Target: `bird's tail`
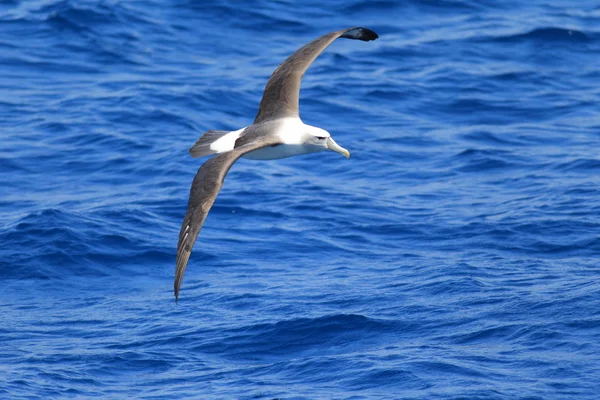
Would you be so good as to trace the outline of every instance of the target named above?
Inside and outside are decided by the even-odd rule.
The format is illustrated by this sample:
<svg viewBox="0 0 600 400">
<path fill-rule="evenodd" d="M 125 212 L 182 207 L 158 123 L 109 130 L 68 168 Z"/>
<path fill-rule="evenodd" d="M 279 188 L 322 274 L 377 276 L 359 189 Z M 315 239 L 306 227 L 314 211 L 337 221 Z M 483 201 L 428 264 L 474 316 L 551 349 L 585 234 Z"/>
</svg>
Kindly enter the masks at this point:
<svg viewBox="0 0 600 400">
<path fill-rule="evenodd" d="M 211 145 L 219 139 L 228 134 L 232 132 L 229 131 L 213 130 L 209 130 L 202 135 L 198 140 L 189 150 L 190 155 L 195 158 L 202 157 L 220 152 L 217 150 L 211 149 Z"/>
</svg>

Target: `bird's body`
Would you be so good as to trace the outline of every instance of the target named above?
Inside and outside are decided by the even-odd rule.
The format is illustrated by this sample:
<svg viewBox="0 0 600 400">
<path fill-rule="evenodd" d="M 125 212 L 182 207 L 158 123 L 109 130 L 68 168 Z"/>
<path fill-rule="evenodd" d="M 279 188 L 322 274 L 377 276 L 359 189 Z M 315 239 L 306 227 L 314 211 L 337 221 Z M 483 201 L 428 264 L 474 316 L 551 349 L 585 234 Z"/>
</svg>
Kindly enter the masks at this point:
<svg viewBox="0 0 600 400">
<path fill-rule="evenodd" d="M 282 63 L 273 73 L 266 85 L 256 118 L 253 124 L 235 131 L 220 131 L 212 130 L 204 133 L 189 150 L 193 157 L 216 155 L 203 164 L 198 171 L 192 183 L 187 211 L 182 224 L 178 244 L 174 287 L 176 300 L 193 245 L 222 185 L 227 173 L 235 161 L 241 157 L 259 160 L 277 159 L 326 150 L 338 152 L 348 158 L 350 153 L 338 145 L 326 130 L 305 124 L 300 119 L 298 109 L 300 83 L 304 73 L 317 56 L 332 42 L 339 37 L 367 41 L 373 40 L 378 37 L 376 33 L 366 28 L 351 28 L 326 34 L 302 47 Z"/>
<path fill-rule="evenodd" d="M 267 121 L 262 124 L 268 124 L 267 129 L 281 141 L 280 145 L 264 147 L 251 152 L 242 157 L 255 160 L 269 160 L 285 158 L 297 155 L 312 153 L 322 149 L 316 146 L 305 145 L 304 133 L 309 132 L 315 136 L 326 137 L 330 136 L 328 132 L 320 128 L 304 124 L 298 117 L 288 117 L 271 121 Z M 210 150 L 217 154 L 233 150 L 236 142 L 244 133 L 248 127 L 229 132 L 220 137 L 209 145 Z"/>
</svg>

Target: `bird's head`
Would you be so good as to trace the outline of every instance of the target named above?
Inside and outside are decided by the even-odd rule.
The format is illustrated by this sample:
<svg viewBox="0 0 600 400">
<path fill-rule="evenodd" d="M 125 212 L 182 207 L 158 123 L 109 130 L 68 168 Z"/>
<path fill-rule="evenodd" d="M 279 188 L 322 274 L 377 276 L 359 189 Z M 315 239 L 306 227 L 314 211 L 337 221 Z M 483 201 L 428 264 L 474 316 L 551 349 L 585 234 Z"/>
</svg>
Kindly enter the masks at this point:
<svg viewBox="0 0 600 400">
<path fill-rule="evenodd" d="M 317 147 L 316 151 L 328 150 L 336 152 L 348 158 L 350 157 L 349 151 L 343 148 L 336 143 L 331 137 L 330 133 L 325 130 L 320 128 L 307 125 L 308 131 L 307 140 L 306 144 Z"/>
</svg>

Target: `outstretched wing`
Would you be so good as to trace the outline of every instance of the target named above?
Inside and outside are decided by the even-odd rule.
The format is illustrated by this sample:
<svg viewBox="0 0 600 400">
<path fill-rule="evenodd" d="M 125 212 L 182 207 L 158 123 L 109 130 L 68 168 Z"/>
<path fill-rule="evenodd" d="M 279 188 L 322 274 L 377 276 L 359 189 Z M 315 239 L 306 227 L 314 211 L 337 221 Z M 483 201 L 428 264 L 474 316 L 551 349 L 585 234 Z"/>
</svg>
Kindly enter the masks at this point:
<svg viewBox="0 0 600 400">
<path fill-rule="evenodd" d="M 255 132 L 249 132 L 246 137 L 254 139 L 228 152 L 220 154 L 206 161 L 199 169 L 192 183 L 187 211 L 183 221 L 178 241 L 174 287 L 175 296 L 177 301 L 182 280 L 194 243 L 211 208 L 223 184 L 226 175 L 235 161 L 245 154 L 266 146 L 279 144 L 278 139 L 272 135 L 261 135 L 260 129 Z"/>
<path fill-rule="evenodd" d="M 266 85 L 257 115 L 254 121 L 255 124 L 265 121 L 285 117 L 299 116 L 299 91 L 302 77 L 307 69 L 322 51 L 331 43 L 339 37 L 365 41 L 375 40 L 379 37 L 375 32 L 367 28 L 357 27 L 328 33 L 302 47 L 289 57 L 274 71 Z"/>
</svg>

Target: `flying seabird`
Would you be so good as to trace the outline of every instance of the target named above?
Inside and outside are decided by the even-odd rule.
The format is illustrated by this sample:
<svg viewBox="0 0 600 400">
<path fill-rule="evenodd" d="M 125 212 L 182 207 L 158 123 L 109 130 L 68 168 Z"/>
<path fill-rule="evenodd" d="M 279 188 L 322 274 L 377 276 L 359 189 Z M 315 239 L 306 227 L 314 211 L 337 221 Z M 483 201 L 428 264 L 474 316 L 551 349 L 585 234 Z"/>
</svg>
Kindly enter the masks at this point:
<svg viewBox="0 0 600 400">
<path fill-rule="evenodd" d="M 177 301 L 184 273 L 195 241 L 224 181 L 226 175 L 233 163 L 241 157 L 264 160 L 284 158 L 297 155 L 329 150 L 334 151 L 349 159 L 350 153 L 335 142 L 326 130 L 316 127 L 304 124 L 299 117 L 299 91 L 302 77 L 311 64 L 327 46 L 339 37 L 364 41 L 376 40 L 379 36 L 373 31 L 367 28 L 357 27 L 328 33 L 302 47 L 284 61 L 273 73 L 267 83 L 253 124 L 235 131 L 226 131 L 210 130 L 204 133 L 189 150 L 192 157 L 201 157 L 214 154 L 218 154 L 205 162 L 199 169 L 193 180 L 186 214 L 183 220 L 178 242 L 174 286 L 174 293 Z"/>
</svg>

